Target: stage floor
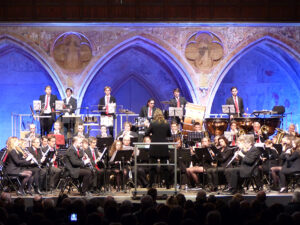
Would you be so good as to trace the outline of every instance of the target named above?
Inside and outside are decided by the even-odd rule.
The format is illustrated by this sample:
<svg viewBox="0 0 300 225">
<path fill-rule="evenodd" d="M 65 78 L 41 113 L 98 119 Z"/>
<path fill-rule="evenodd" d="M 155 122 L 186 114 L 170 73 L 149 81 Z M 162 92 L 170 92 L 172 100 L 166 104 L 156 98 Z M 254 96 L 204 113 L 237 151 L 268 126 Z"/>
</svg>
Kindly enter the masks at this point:
<svg viewBox="0 0 300 225">
<path fill-rule="evenodd" d="M 147 193 L 147 189 L 143 188 L 139 188 L 135 194 L 135 189 L 131 189 L 126 192 L 122 191 L 118 192 L 112 191 L 114 192 L 109 192 L 98 194 L 92 194 L 88 196 L 82 196 L 76 191 L 71 191 L 71 193 L 63 192 L 66 194 L 72 199 L 81 199 L 83 198 L 88 199 L 97 198 L 101 202 L 105 200 L 107 196 L 112 196 L 119 204 L 125 200 L 129 200 L 134 203 L 140 203 L 140 198 Z M 279 193 L 276 191 L 269 191 L 271 192 L 266 192 L 267 198 L 266 202 L 269 206 L 275 203 L 286 204 L 291 201 L 293 192 L 285 193 Z M 165 203 L 167 197 L 175 194 L 174 189 L 157 188 L 158 194 L 158 198 L 157 203 Z M 185 195 L 186 199 L 189 200 L 195 201 L 197 193 L 200 189 L 194 189 L 190 190 L 178 190 L 177 193 L 181 193 Z M 232 198 L 233 195 L 222 192 L 206 192 L 208 197 L 210 195 L 214 195 L 218 198 L 226 202 Z M 255 200 L 256 192 L 250 190 L 246 192 L 243 196 L 245 200 L 250 201 Z M 42 198 L 51 198 L 56 201 L 60 193 L 58 190 L 51 193 L 45 193 Z M 25 199 L 26 206 L 31 206 L 33 199 L 35 195 L 31 196 L 27 195 L 21 197 Z M 11 194 L 13 199 L 19 198 L 13 191 Z M 300 191 L 298 188 L 296 191 Z"/>
</svg>

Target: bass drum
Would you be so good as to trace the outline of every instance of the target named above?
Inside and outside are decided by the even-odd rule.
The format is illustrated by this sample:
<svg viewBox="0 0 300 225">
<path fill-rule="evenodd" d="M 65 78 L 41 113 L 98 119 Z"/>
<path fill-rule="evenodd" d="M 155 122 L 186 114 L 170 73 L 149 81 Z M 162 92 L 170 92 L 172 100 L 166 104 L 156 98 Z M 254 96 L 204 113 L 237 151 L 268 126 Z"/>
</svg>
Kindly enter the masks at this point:
<svg viewBox="0 0 300 225">
<path fill-rule="evenodd" d="M 185 115 L 182 130 L 183 135 L 186 136 L 187 136 L 188 133 L 193 131 L 194 129 L 193 127 L 194 123 L 199 122 L 202 128 L 203 124 L 203 121 L 205 113 L 206 107 L 190 103 L 187 103 L 185 107 Z"/>
</svg>

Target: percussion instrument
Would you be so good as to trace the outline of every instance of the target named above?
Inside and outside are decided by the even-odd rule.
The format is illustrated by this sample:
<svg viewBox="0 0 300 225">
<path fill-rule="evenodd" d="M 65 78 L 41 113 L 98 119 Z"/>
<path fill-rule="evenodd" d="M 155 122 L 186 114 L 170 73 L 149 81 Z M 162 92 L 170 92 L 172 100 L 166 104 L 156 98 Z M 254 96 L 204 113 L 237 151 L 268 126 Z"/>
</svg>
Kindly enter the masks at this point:
<svg viewBox="0 0 300 225">
<path fill-rule="evenodd" d="M 204 122 L 205 126 L 205 128 L 209 133 L 211 135 L 216 136 L 220 136 L 224 135 L 224 131 L 226 131 L 228 126 L 229 120 L 226 118 L 206 118 Z"/>
</svg>

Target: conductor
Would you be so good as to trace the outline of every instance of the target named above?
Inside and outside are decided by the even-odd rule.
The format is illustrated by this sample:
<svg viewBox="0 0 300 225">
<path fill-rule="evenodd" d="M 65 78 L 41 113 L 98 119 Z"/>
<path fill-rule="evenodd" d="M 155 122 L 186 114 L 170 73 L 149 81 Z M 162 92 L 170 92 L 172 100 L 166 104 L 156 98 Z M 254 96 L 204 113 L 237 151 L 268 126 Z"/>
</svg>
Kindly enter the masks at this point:
<svg viewBox="0 0 300 225">
<path fill-rule="evenodd" d="M 154 113 L 154 118 L 145 134 L 146 136 L 150 136 L 151 134 L 151 142 L 167 142 L 167 137 L 171 137 L 171 133 L 169 124 L 167 123 L 161 110 L 160 109 L 156 109 Z M 166 145 L 151 145 L 150 148 L 149 153 L 150 159 L 150 163 L 157 163 L 159 159 L 161 163 L 166 163 L 168 159 L 169 156 L 168 151 L 168 146 Z M 162 178 L 165 180 L 166 184 L 166 188 L 169 188 L 170 184 L 170 174 L 167 167 L 162 167 Z M 157 168 L 153 166 L 150 170 L 150 188 L 154 182 L 154 180 Z"/>
</svg>

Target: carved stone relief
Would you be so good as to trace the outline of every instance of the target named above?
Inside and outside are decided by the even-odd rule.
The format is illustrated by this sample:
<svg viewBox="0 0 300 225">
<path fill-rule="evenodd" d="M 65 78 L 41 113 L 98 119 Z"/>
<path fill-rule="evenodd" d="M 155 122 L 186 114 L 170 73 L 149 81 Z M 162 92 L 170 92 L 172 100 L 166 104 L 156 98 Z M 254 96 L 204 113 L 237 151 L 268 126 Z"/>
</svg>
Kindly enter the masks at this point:
<svg viewBox="0 0 300 225">
<path fill-rule="evenodd" d="M 57 64 L 63 69 L 71 71 L 75 71 L 83 69 L 88 63 L 92 57 L 92 50 L 89 40 L 81 34 L 71 32 L 73 33 L 66 33 L 60 36 L 55 42 L 53 48 L 53 56 Z"/>
<path fill-rule="evenodd" d="M 221 40 L 215 35 L 209 32 L 205 32 L 201 31 L 192 36 L 188 41 L 186 46 L 185 53 L 186 58 L 197 71 L 202 70 L 207 70 L 213 68 L 222 58 L 224 54 L 223 46 Z"/>
</svg>

